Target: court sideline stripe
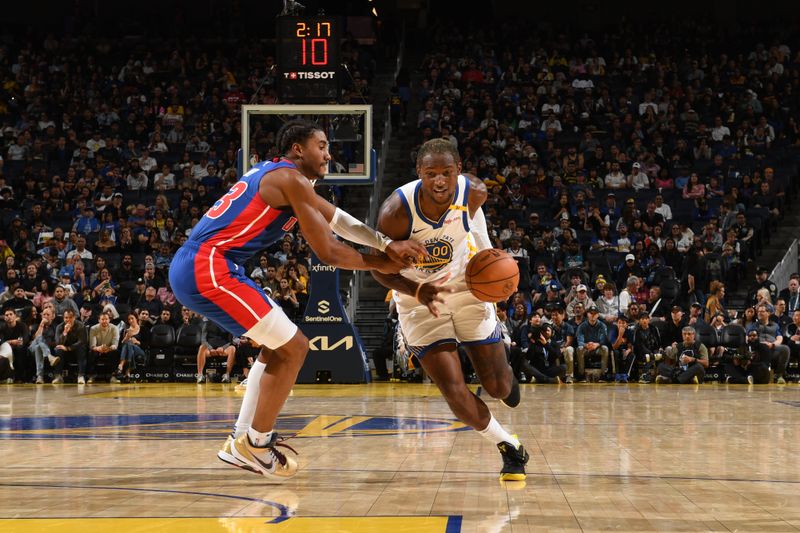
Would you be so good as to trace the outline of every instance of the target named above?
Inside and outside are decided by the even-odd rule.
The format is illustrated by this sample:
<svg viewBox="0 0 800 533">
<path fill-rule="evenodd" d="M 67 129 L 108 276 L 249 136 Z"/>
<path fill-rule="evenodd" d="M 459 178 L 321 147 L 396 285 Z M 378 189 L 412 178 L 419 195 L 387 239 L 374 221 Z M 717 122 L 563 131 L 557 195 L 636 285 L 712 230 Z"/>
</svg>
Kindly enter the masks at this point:
<svg viewBox="0 0 800 533">
<path fill-rule="evenodd" d="M 569 472 L 528 472 L 528 475 L 558 477 L 604 477 L 642 479 L 652 479 L 698 481 L 717 481 L 763 483 L 788 484 L 800 484 L 800 480 L 778 480 L 739 478 L 678 476 L 646 474 L 612 474 Z M 163 471 L 231 471 L 230 467 L 160 467 L 156 468 L 134 467 L 116 467 L 48 467 L 49 470 L 109 470 L 148 471 L 152 470 Z M 495 471 L 478 472 L 471 470 L 467 471 L 453 470 L 403 470 L 404 473 L 431 474 L 453 474 L 478 476 L 495 475 Z M 357 473 L 396 473 L 397 470 L 366 469 L 305 468 L 301 471 L 332 473 L 346 472 Z M 39 470 L 33 466 L 6 466 L 3 470 Z M 217 494 L 210 495 L 222 497 L 245 499 L 245 497 Z M 0 483 L 0 486 L 18 486 L 13 484 Z M 252 501 L 270 503 L 265 500 L 254 499 Z M 150 490 L 148 489 L 124 489 L 128 490 Z M 19 486 L 35 486 L 31 485 L 21 484 Z M 58 487 L 62 485 L 52 485 Z"/>
<path fill-rule="evenodd" d="M 166 489 L 123 487 L 84 485 L 60 484 L 22 483 L 0 483 L 0 487 L 18 487 L 41 488 L 87 489 L 94 490 L 107 490 L 126 491 L 159 493 L 180 494 L 204 496 L 241 500 L 259 503 L 276 508 L 280 513 L 280 515 L 266 523 L 279 523 L 291 518 L 288 507 L 279 503 L 252 497 L 194 491 L 187 491 Z"/>
</svg>

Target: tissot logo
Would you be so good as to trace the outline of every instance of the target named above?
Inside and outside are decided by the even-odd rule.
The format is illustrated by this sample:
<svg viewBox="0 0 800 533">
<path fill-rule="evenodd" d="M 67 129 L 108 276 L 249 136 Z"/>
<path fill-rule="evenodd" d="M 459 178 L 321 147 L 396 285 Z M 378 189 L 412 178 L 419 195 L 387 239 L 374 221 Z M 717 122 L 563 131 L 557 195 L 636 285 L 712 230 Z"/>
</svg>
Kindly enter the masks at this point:
<svg viewBox="0 0 800 533">
<path fill-rule="evenodd" d="M 329 302 L 326 300 L 321 300 L 318 304 L 317 309 L 320 314 L 326 314 L 330 311 Z"/>
<path fill-rule="evenodd" d="M 331 351 L 343 346 L 344 350 L 349 350 L 353 348 L 354 343 L 353 336 L 350 335 L 338 340 L 335 340 L 331 343 L 328 336 L 317 336 L 309 340 L 309 349 L 317 351 Z"/>
<path fill-rule="evenodd" d="M 335 76 L 335 71 L 313 72 L 304 72 L 288 72 L 284 73 L 285 79 L 293 80 L 302 79 L 300 80 L 311 79 L 333 79 Z"/>
</svg>

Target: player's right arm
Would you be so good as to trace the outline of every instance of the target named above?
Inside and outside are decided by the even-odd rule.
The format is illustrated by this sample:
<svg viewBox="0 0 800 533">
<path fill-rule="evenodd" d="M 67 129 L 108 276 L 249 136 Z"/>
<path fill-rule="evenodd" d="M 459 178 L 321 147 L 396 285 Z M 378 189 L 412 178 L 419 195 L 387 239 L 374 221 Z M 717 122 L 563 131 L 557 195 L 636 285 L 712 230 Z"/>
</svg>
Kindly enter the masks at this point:
<svg viewBox="0 0 800 533">
<path fill-rule="evenodd" d="M 322 262 L 329 265 L 352 270 L 379 270 L 387 272 L 397 272 L 404 266 L 390 260 L 386 255 L 367 255 L 359 253 L 354 249 L 337 241 L 333 236 L 328 223 L 317 207 L 317 196 L 310 181 L 295 170 L 273 172 L 274 176 L 270 181 L 262 180 L 259 193 L 268 205 L 290 205 L 301 227 L 308 244 Z"/>
<path fill-rule="evenodd" d="M 444 303 L 444 298 L 438 293 L 451 290 L 440 286 L 446 279 L 430 283 L 418 283 L 402 276 L 398 273 L 394 274 L 387 274 L 373 271 L 372 276 L 384 287 L 415 297 L 421 303 L 427 306 L 429 310 L 434 316 L 439 317 L 436 302 Z M 391 239 L 398 241 L 405 240 L 410 237 L 410 221 L 406 210 L 398 194 L 394 192 L 383 204 L 378 215 L 376 229 Z"/>
<path fill-rule="evenodd" d="M 485 183 L 474 175 L 468 173 L 464 175 L 470 181 L 469 208 L 470 229 L 474 237 L 477 249 L 480 251 L 494 247 L 489 236 L 486 222 L 482 207 L 488 197 L 488 192 Z"/>
</svg>

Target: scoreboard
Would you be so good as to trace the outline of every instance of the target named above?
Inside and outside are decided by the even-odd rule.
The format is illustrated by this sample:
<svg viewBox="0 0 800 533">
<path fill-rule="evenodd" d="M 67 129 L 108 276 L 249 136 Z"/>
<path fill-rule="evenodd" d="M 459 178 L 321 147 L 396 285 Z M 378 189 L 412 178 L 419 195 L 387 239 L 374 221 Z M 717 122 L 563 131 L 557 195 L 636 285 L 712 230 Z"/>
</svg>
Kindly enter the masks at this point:
<svg viewBox="0 0 800 533">
<path fill-rule="evenodd" d="M 335 101 L 339 96 L 341 65 L 340 49 L 341 39 L 341 22 L 335 17 L 279 16 L 277 20 L 277 61 L 279 94 L 281 101 L 288 103 L 325 103 Z"/>
</svg>

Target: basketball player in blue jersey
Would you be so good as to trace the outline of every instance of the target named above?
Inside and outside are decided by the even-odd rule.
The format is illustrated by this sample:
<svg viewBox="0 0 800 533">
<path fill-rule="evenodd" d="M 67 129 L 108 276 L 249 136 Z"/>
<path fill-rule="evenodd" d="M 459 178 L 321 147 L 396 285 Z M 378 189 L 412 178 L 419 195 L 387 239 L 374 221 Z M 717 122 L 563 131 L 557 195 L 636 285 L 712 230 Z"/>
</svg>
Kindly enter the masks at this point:
<svg viewBox="0 0 800 533">
<path fill-rule="evenodd" d="M 324 178 L 330 159 L 327 137 L 317 125 L 304 121 L 292 121 L 283 126 L 277 136 L 278 149 L 285 155 L 281 160 L 257 164 L 210 208 L 192 230 L 189 239 L 177 252 L 168 270 L 172 290 L 182 304 L 213 321 L 236 336 L 244 336 L 269 350 L 269 367 L 265 369 L 266 351 L 251 371 L 236 430 L 218 454 L 222 460 L 281 482 L 297 473 L 297 462 L 276 449 L 281 443 L 273 427 L 308 352 L 308 340 L 273 300 L 246 275 L 242 265 L 251 257 L 278 240 L 298 222 L 311 248 L 323 263 L 337 267 L 358 270 L 377 270 L 389 274 L 397 272 L 425 255 L 425 249 L 417 243 L 393 241 L 366 226 L 317 195 L 313 188 L 314 180 Z M 364 255 L 338 241 L 331 234 L 332 229 L 342 237 L 384 252 L 377 255 Z"/>
<path fill-rule="evenodd" d="M 400 187 L 385 201 L 380 210 L 377 227 L 390 238 L 415 240 L 426 247 L 430 258 L 405 269 L 398 274 L 373 273 L 374 278 L 387 288 L 393 289 L 401 328 L 410 350 L 420 361 L 423 368 L 436 384 L 455 415 L 497 446 L 503 458 L 501 480 L 524 481 L 528 454 L 515 436 L 506 431 L 493 416 L 484 402 L 470 391 L 466 385 L 457 352 L 457 344 L 465 346 L 484 390 L 510 407 L 516 407 L 520 400 L 519 386 L 507 361 L 501 335 L 493 305 L 476 299 L 467 288 L 464 276 L 469 257 L 468 236 L 473 234 L 478 250 L 492 247 L 482 209 L 487 193 L 484 183 L 476 177 L 460 175 L 461 165 L 457 149 L 446 139 L 434 139 L 423 144 L 417 155 L 417 180 Z"/>
</svg>

